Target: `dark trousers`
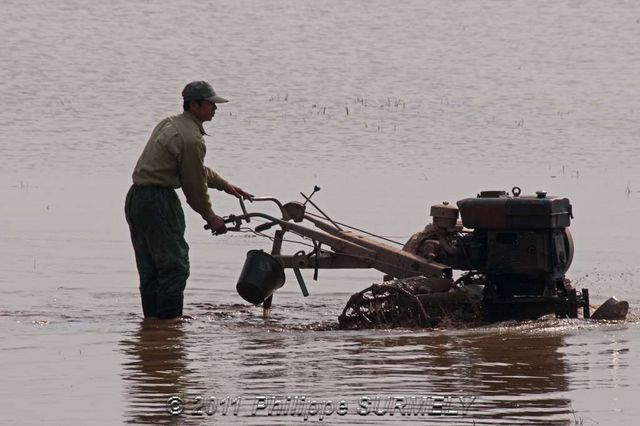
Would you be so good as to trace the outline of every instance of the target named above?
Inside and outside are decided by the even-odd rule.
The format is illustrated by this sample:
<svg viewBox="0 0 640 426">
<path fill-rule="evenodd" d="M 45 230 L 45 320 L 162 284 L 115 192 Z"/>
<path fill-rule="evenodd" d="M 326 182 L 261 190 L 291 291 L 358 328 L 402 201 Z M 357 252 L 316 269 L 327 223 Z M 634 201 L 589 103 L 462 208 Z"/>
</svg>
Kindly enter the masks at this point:
<svg viewBox="0 0 640 426">
<path fill-rule="evenodd" d="M 140 280 L 140 292 L 144 316 L 166 319 L 181 316 L 183 312 L 183 295 L 189 273 L 188 246 L 184 238 L 185 224 L 184 215 L 179 198 L 173 188 L 151 187 L 133 185 L 127 195 L 125 205 L 125 215 L 128 222 Z"/>
</svg>

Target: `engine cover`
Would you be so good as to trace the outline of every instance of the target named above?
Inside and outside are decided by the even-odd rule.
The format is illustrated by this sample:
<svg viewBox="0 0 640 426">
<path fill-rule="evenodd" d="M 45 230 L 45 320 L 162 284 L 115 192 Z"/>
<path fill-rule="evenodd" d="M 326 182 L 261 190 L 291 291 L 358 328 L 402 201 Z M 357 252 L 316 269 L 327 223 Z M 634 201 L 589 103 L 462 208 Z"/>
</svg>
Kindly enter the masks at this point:
<svg viewBox="0 0 640 426">
<path fill-rule="evenodd" d="M 538 191 L 536 196 L 520 196 L 518 191 L 513 191 L 518 195 L 510 196 L 504 191 L 485 191 L 478 194 L 477 198 L 467 198 L 457 202 L 461 217 L 464 226 L 471 229 L 541 229 L 564 228 L 569 226 L 572 215 L 572 208 L 568 198 L 549 196 L 543 191 Z"/>
</svg>

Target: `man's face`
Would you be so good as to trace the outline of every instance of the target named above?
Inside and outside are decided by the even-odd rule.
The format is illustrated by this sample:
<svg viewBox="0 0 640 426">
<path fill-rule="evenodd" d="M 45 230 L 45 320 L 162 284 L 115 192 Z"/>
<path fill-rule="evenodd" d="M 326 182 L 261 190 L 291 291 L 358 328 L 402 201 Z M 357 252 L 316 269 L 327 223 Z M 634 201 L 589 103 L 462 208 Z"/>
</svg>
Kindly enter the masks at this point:
<svg viewBox="0 0 640 426">
<path fill-rule="evenodd" d="M 197 118 L 202 122 L 211 121 L 214 115 L 217 108 L 216 104 L 205 100 L 198 102 L 192 101 L 190 107 L 190 112 Z"/>
</svg>

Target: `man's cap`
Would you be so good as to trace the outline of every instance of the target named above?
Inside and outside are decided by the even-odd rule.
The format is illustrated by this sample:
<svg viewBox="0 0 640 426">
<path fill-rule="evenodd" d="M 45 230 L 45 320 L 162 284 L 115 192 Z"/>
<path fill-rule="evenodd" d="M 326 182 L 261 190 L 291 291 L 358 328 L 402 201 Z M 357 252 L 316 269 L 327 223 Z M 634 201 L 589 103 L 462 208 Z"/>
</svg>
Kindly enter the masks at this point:
<svg viewBox="0 0 640 426">
<path fill-rule="evenodd" d="M 185 101 L 196 101 L 205 100 L 214 103 L 225 103 L 229 100 L 216 95 L 216 93 L 210 84 L 204 81 L 193 81 L 186 85 L 182 92 L 182 96 Z"/>
</svg>

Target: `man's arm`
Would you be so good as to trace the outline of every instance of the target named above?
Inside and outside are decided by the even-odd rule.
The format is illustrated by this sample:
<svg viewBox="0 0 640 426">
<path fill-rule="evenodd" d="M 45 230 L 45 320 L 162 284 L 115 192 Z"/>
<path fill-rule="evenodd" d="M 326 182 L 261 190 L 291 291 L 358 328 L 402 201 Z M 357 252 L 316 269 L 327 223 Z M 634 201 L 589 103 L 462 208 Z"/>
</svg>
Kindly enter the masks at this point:
<svg viewBox="0 0 640 426">
<path fill-rule="evenodd" d="M 200 141 L 189 141 L 185 140 L 180 171 L 181 185 L 187 201 L 193 210 L 200 214 L 216 234 L 221 234 L 227 231 L 221 216 L 216 215 L 213 211 L 209 196 L 207 190 L 208 177 L 203 163 L 206 151 L 204 143 Z"/>
<path fill-rule="evenodd" d="M 187 201 L 191 208 L 198 213 L 204 218 L 212 211 L 212 207 L 208 193 L 207 184 L 207 179 L 203 165 L 206 148 L 203 142 L 185 140 L 180 167 L 180 175 L 181 185 Z"/>
<path fill-rule="evenodd" d="M 207 179 L 207 185 L 209 188 L 213 188 L 224 191 L 229 194 L 236 196 L 238 198 L 242 198 L 251 200 L 253 198 L 253 194 L 248 193 L 239 187 L 231 184 L 214 171 L 211 169 L 205 166 L 205 171 Z"/>
<path fill-rule="evenodd" d="M 217 173 L 208 167 L 204 165 L 206 175 L 207 187 L 212 188 L 220 190 L 224 190 L 229 183 L 224 179 Z"/>
</svg>

